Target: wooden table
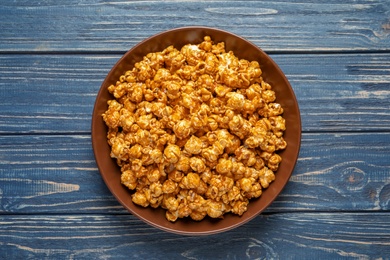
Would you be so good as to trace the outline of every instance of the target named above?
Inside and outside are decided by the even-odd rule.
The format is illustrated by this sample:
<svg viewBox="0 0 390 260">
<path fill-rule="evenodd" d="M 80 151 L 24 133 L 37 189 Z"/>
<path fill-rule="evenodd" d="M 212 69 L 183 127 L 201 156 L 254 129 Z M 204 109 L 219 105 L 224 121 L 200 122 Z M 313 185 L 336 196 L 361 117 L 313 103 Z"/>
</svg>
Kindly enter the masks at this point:
<svg viewBox="0 0 390 260">
<path fill-rule="evenodd" d="M 314 259 L 319 258 L 390 259 L 390 0 L 325 1 L 189 1 L 87 1 L 83 0 L 55 1 L 18 1 L 4 0 L 0 6 L 0 259 L 7 259 Z M 155 229 L 129 214 L 113 197 L 104 184 L 95 163 L 90 138 L 91 115 L 96 95 L 108 71 L 125 52 L 140 41 L 160 31 L 188 25 L 202 25 L 228 30 L 248 39 L 270 54 L 286 74 L 296 94 L 301 110 L 303 129 L 300 156 L 290 181 L 278 199 L 262 214 L 243 226 L 221 234 L 198 237 L 180 236 Z"/>
</svg>

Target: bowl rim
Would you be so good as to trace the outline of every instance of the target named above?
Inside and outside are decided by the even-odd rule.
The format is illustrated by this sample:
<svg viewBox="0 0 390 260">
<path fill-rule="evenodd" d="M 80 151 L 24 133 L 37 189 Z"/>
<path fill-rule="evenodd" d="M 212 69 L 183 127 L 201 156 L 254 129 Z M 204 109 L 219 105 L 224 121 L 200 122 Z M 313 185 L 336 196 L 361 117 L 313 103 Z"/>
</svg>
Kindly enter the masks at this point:
<svg viewBox="0 0 390 260">
<path fill-rule="evenodd" d="M 185 26 L 183 27 L 178 27 L 159 32 L 144 39 L 132 47 L 127 51 L 122 56 L 109 71 L 101 85 L 97 94 L 92 114 L 91 131 L 91 139 L 94 156 L 100 174 L 106 185 L 112 194 L 123 207 L 139 219 L 152 226 L 168 232 L 183 235 L 209 235 L 224 232 L 233 229 L 250 221 L 259 215 L 272 204 L 283 190 L 288 182 L 295 168 L 298 159 L 301 144 L 302 126 L 299 105 L 294 91 L 286 76 L 273 59 L 258 46 L 246 39 L 234 33 L 217 28 L 204 26 Z M 169 33 L 174 33 L 186 31 L 193 30 L 206 30 L 212 32 L 218 32 L 240 40 L 250 45 L 267 58 L 271 65 L 278 73 L 282 78 L 281 80 L 285 83 L 290 92 L 292 101 L 296 110 L 294 113 L 297 117 L 295 122 L 297 131 L 300 132 L 295 136 L 296 140 L 294 156 L 291 160 L 289 172 L 284 180 L 279 186 L 280 187 L 269 200 L 261 210 L 256 210 L 256 212 L 230 225 L 210 230 L 188 231 L 180 229 L 176 229 L 172 227 L 174 225 L 160 225 L 145 217 L 128 206 L 122 197 L 118 196 L 116 190 L 110 185 L 110 181 L 107 174 L 103 170 L 103 166 L 98 153 L 100 142 L 103 138 L 97 136 L 96 127 L 103 120 L 100 115 L 97 115 L 100 105 L 99 101 L 109 85 L 109 77 L 132 52 L 144 44 L 154 39 L 165 35 Z M 273 183 L 272 182 L 267 189 L 271 188 Z M 107 145 L 106 135 L 104 139 Z M 179 219 L 176 221 L 183 221 L 183 219 Z"/>
</svg>

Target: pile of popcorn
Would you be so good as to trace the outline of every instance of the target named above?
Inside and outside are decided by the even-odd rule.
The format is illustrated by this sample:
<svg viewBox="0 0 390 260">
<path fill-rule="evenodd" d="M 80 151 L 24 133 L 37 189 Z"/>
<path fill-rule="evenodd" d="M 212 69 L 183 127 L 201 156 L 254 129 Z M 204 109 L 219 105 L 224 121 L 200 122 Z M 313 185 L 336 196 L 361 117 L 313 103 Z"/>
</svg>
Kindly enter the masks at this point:
<svg viewBox="0 0 390 260">
<path fill-rule="evenodd" d="M 286 143 L 282 136 L 286 128 L 281 105 L 275 102 L 276 96 L 270 85 L 263 80 L 259 63 L 237 58 L 232 51 L 226 52 L 224 42 L 215 44 L 207 35 L 199 45 L 187 44 L 179 50 L 171 46 L 162 51 L 148 54 L 130 70 L 125 72 L 114 85 L 109 86 L 108 90 L 116 98 L 108 101 L 108 109 L 102 116 L 108 128 L 107 138 L 111 149 L 111 157 L 116 159 L 121 169 L 121 183 L 133 191 L 132 198 L 133 202 L 144 207 L 161 207 L 166 209 L 166 218 L 173 222 L 179 218 L 190 217 L 195 220 L 201 220 L 205 217 L 219 218 L 228 212 L 241 215 L 246 211 L 250 199 L 260 197 L 263 189 L 268 187 L 275 178 L 274 172 L 277 170 L 282 159 L 276 152 L 286 148 Z"/>
</svg>

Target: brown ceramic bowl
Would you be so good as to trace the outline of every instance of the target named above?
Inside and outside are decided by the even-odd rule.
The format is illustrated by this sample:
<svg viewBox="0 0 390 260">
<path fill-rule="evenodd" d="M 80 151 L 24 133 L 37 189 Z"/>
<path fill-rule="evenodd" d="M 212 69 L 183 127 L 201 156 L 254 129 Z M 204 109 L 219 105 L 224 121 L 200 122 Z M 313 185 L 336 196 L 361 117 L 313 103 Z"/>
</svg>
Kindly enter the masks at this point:
<svg viewBox="0 0 390 260">
<path fill-rule="evenodd" d="M 294 92 L 284 74 L 271 58 L 255 45 L 240 37 L 228 32 L 217 29 L 204 27 L 185 27 L 170 30 L 153 36 L 136 45 L 117 62 L 105 79 L 97 96 L 92 119 L 92 143 L 96 161 L 100 172 L 106 184 L 112 193 L 123 206 L 134 215 L 149 224 L 160 229 L 178 234 L 191 235 L 205 235 L 217 233 L 233 229 L 249 221 L 257 216 L 272 203 L 282 190 L 288 181 L 296 164 L 300 147 L 301 135 L 301 120 L 297 102 Z M 288 145 L 280 154 L 283 160 L 276 174 L 276 180 L 264 191 L 260 198 L 250 201 L 247 211 L 241 217 L 229 213 L 224 215 L 224 219 L 214 219 L 206 218 L 199 222 L 188 219 L 180 219 L 174 223 L 169 222 L 165 217 L 165 209 L 143 208 L 132 203 L 130 192 L 120 181 L 120 170 L 115 161 L 110 158 L 110 148 L 106 139 L 107 128 L 101 116 L 107 109 L 107 100 L 113 99 L 107 89 L 110 84 L 114 84 L 117 80 L 126 70 L 130 70 L 136 62 L 140 61 L 146 53 L 161 51 L 170 45 L 180 48 L 184 45 L 190 43 L 197 44 L 201 42 L 206 35 L 210 35 L 214 42 L 225 42 L 226 51 L 232 50 L 237 57 L 251 61 L 254 60 L 258 61 L 263 72 L 263 78 L 272 85 L 277 97 L 276 102 L 280 103 L 284 109 L 284 116 L 287 129 L 283 135 Z"/>
</svg>

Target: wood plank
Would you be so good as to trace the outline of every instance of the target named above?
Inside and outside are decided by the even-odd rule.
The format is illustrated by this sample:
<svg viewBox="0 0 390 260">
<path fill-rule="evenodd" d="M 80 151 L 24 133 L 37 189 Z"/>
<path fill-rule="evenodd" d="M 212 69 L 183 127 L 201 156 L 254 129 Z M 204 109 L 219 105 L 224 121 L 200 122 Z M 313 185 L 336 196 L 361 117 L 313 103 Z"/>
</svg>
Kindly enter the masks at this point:
<svg viewBox="0 0 390 260">
<path fill-rule="evenodd" d="M 182 26 L 200 25 L 219 28 L 230 31 L 248 39 L 267 51 L 277 52 L 284 51 L 344 51 L 390 50 L 389 5 L 387 0 L 378 0 L 374 1 L 364 0 L 342 2 L 336 1 L 305 0 L 287 1 L 197 1 L 193 0 L 179 1 L 68 1 L 65 2 L 32 0 L 34 1 L 5 1 L 0 7 L 0 51 L 7 52 L 96 51 L 124 51 L 146 38 L 161 31 Z"/>
<path fill-rule="evenodd" d="M 0 124 L 0 133 L 90 133 L 91 115 L 96 95 L 102 82 L 110 69 L 120 57 L 120 55 L 0 55 Z M 271 55 L 287 76 L 296 94 L 301 109 L 303 131 L 390 131 L 390 54 L 376 54 L 322 55 Z"/>
<path fill-rule="evenodd" d="M 35 135 L 0 136 L 0 213 L 6 214 L 103 213 L 123 213 L 127 212 L 116 201 L 106 187 L 100 176 L 94 160 L 89 135 L 75 136 Z M 286 187 L 276 201 L 270 207 L 266 212 L 333 211 L 378 211 L 390 209 L 390 133 L 304 133 L 299 159 L 292 177 Z"/>
<path fill-rule="evenodd" d="M 119 57 L 105 56 L 41 55 L 0 55 L 0 97 L 2 101 L 0 105 L 0 133 L 12 132 L 17 133 L 36 133 L 55 132 L 59 133 L 90 132 L 91 116 L 96 96 L 102 82 L 110 69 Z"/>
<path fill-rule="evenodd" d="M 181 236 L 164 232 L 149 226 L 129 215 L 79 215 L 47 216 L 0 216 L 0 255 L 6 259 L 80 259 L 129 259 L 160 259 L 162 255 L 167 259 L 293 259 L 388 259 L 390 252 L 390 213 L 377 214 L 331 213 L 285 213 L 259 216 L 250 222 L 231 231 L 216 235 L 192 237 Z"/>
<path fill-rule="evenodd" d="M 390 55 L 375 54 L 365 55 L 351 54 L 349 55 L 296 55 L 290 56 L 276 55 L 272 56 L 287 76 L 296 94 L 301 111 L 303 131 L 388 131 L 390 123 Z"/>
</svg>

